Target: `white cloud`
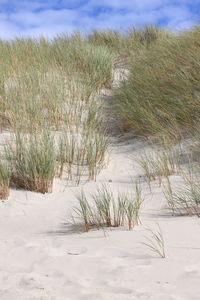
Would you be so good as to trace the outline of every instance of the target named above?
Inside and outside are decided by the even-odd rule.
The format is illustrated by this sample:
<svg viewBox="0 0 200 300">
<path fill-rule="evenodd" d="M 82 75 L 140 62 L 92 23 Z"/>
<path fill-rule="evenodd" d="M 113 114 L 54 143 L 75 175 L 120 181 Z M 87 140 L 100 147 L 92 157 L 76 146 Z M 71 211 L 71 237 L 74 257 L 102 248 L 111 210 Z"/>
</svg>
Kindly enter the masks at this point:
<svg viewBox="0 0 200 300">
<path fill-rule="evenodd" d="M 93 28 L 114 28 L 123 30 L 130 26 L 141 26 L 145 24 L 164 24 L 173 29 L 180 29 L 192 26 L 195 22 L 197 15 L 191 12 L 189 5 L 200 5 L 200 0 L 195 0 L 191 1 L 187 0 L 101 0 L 68 0 L 54 1 L 48 0 L 44 1 L 12 0 L 9 3 L 5 0 L 0 0 L 0 31 L 0 37 L 5 38 L 9 38 L 17 35 L 32 36 L 38 37 L 40 35 L 51 37 L 63 32 L 71 32 L 74 30 L 79 29 L 83 31 L 87 31 Z"/>
<path fill-rule="evenodd" d="M 108 0 L 110 1 L 104 0 L 99 1 L 94 0 L 90 0 L 85 6 L 85 8 L 91 9 L 92 8 L 105 6 L 104 7 L 115 9 L 122 9 L 133 10 L 144 9 L 146 10 L 154 8 L 169 2 L 169 0 L 141 0 L 122 0 Z"/>
<path fill-rule="evenodd" d="M 49 25 L 54 24 L 61 24 L 73 22 L 77 17 L 78 19 L 79 15 L 76 11 L 73 11 L 64 9 L 62 10 L 48 10 L 37 12 L 27 12 L 21 11 L 10 15 L 10 20 L 13 22 L 17 22 L 21 25 L 24 26 L 28 25 L 28 27 L 33 26 L 41 26 L 49 24 Z"/>
</svg>

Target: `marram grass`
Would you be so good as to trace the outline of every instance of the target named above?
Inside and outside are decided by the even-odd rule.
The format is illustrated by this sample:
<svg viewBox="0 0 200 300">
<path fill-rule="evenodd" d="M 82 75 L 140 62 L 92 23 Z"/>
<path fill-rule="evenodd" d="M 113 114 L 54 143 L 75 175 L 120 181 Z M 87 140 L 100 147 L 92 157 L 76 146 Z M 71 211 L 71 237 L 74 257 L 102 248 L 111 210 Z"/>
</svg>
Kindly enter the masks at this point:
<svg viewBox="0 0 200 300">
<path fill-rule="evenodd" d="M 10 169 L 8 163 L 2 160 L 0 162 L 0 199 L 7 199 L 9 195 L 9 191 L 10 177 Z"/>
<path fill-rule="evenodd" d="M 79 206 L 75 207 L 74 210 L 75 214 L 74 218 L 81 222 L 83 225 L 83 231 L 88 231 L 92 228 L 99 228 L 112 227 L 127 226 L 129 230 L 132 230 L 135 226 L 139 224 L 139 214 L 141 206 L 143 200 L 141 194 L 140 186 L 137 183 L 134 191 L 128 191 L 123 193 L 119 192 L 115 195 L 109 187 L 105 185 L 102 185 L 91 195 L 90 200 L 84 192 L 77 196 L 77 200 L 79 201 Z"/>
<path fill-rule="evenodd" d="M 33 134 L 27 134 L 19 133 L 15 134 L 14 138 L 14 142 L 11 142 L 5 146 L 5 156 L 7 160 L 10 164 L 11 174 L 11 184 L 13 184 L 17 187 L 25 189 L 42 193 L 52 192 L 53 180 L 55 175 L 56 169 L 56 155 L 54 143 L 52 138 L 49 132 L 45 131 L 39 135 Z"/>
<path fill-rule="evenodd" d="M 123 82 L 116 92 L 116 116 L 118 117 L 121 128 L 124 129 L 131 128 L 140 134 L 146 135 L 150 134 L 157 135 L 163 132 L 167 135 L 171 136 L 175 135 L 180 136 L 182 131 L 190 130 L 195 127 L 196 123 L 199 119 L 200 111 L 199 97 L 200 69 L 200 27 L 198 26 L 187 31 L 174 35 L 167 35 L 160 39 L 150 47 L 146 47 L 137 59 L 133 58 L 129 65 L 130 75 L 128 80 Z"/>
<path fill-rule="evenodd" d="M 164 193 L 166 201 L 167 199 L 168 206 L 173 215 L 187 215 L 191 216 L 195 215 L 199 217 L 200 217 L 200 188 L 199 175 L 194 173 L 189 172 L 189 174 L 187 173 L 183 174 L 183 185 L 180 187 L 175 187 L 171 184 L 169 180 L 168 180 L 167 184 L 164 188 Z"/>
<path fill-rule="evenodd" d="M 102 129 L 102 122 L 101 117 L 103 110 L 97 95 L 103 89 L 108 89 L 112 87 L 112 75 L 118 62 L 124 61 L 129 75 L 115 91 L 115 104 L 111 109 L 115 111 L 120 127 L 124 130 L 131 128 L 137 133 L 144 135 L 154 135 L 163 141 L 180 138 L 185 131 L 193 133 L 199 123 L 200 107 L 199 102 L 200 62 L 199 25 L 185 32 L 173 34 L 154 26 L 146 26 L 142 29 L 132 28 L 123 34 L 112 30 L 91 32 L 88 36 L 82 36 L 78 31 L 70 36 L 60 35 L 51 40 L 45 39 L 17 38 L 11 41 L 0 40 L 1 63 L 0 78 L 0 130 L 8 128 L 15 133 L 15 142 L 7 147 L 7 159 L 11 159 L 11 184 L 14 180 L 16 185 L 29 189 L 44 192 L 51 190 L 55 170 L 59 169 L 59 176 L 62 176 L 63 169 L 67 170 L 69 180 L 76 175 L 76 182 L 80 183 L 80 177 L 87 172 L 87 179 L 94 180 L 105 165 L 108 146 L 108 137 Z M 153 171 L 159 178 L 169 176 L 173 168 L 168 162 L 168 158 L 164 156 L 158 160 L 159 167 Z M 61 141 L 58 152 L 54 146 L 49 133 L 44 137 L 45 127 L 52 131 L 67 133 L 66 141 Z M 76 136 L 82 136 L 77 141 Z M 129 210 L 131 219 L 131 204 Z M 33 157 L 36 163 L 33 165 Z"/>
<path fill-rule="evenodd" d="M 109 141 L 108 137 L 104 134 L 100 132 L 93 130 L 89 130 L 89 131 L 85 129 L 85 131 L 80 133 L 68 132 L 64 133 L 59 140 L 57 160 L 58 160 L 59 168 L 58 173 L 59 177 L 62 177 L 63 173 L 67 173 L 67 178 L 70 180 L 75 180 L 78 185 L 83 174 L 90 180 L 95 180 L 99 172 L 105 167 L 106 163 L 106 158 L 108 149 Z"/>
</svg>

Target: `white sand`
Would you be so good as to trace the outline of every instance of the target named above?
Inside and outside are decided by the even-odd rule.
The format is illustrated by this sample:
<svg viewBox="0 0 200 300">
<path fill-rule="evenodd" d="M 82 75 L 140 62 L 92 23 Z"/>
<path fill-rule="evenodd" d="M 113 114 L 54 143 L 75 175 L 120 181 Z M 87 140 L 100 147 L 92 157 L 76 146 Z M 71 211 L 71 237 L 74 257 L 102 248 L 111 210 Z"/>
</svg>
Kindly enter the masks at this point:
<svg viewBox="0 0 200 300">
<path fill-rule="evenodd" d="M 80 300 L 84 299 L 96 300 L 100 299 L 109 300 L 200 300 L 200 220 L 195 217 L 173 217 L 166 211 L 166 204 L 161 190 L 156 182 L 152 185 L 153 197 L 146 183 L 142 181 L 142 189 L 145 199 L 141 214 L 142 225 L 137 227 L 132 231 L 122 228 L 107 230 L 105 237 L 102 231 L 94 230 L 87 233 L 82 233 L 79 226 L 70 225 L 72 209 L 77 204 L 74 195 L 80 188 L 66 187 L 66 181 L 57 179 L 56 178 L 52 194 L 43 195 L 36 193 L 17 190 L 11 190 L 11 194 L 8 200 L 0 202 L 0 300 Z M 109 167 L 98 176 L 98 183 L 90 182 L 84 186 L 85 191 L 89 193 L 95 190 L 95 186 L 100 182 L 107 182 L 113 190 L 125 190 L 131 186 L 130 175 L 133 180 L 140 174 L 134 158 L 145 146 L 144 142 L 124 140 L 112 147 Z M 142 244 L 148 234 L 146 227 L 155 228 L 158 222 L 162 229 L 166 247 L 166 258 L 164 259 L 158 257 Z M 179 180 L 178 176 L 172 176 L 173 181 Z"/>
</svg>

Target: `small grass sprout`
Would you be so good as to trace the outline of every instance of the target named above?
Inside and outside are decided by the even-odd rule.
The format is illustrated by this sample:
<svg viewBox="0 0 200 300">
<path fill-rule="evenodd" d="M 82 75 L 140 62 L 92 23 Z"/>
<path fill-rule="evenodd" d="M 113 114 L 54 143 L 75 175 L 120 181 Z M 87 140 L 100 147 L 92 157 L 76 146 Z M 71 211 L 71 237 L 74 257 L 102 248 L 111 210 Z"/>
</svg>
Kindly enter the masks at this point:
<svg viewBox="0 0 200 300">
<path fill-rule="evenodd" d="M 157 254 L 162 258 L 164 258 L 166 257 L 165 250 L 165 246 L 163 234 L 159 224 L 157 224 L 157 230 L 153 231 L 153 230 L 149 228 L 147 229 L 148 231 L 151 235 L 151 237 L 145 236 L 146 242 L 141 243 L 146 246 L 153 252 Z"/>
</svg>

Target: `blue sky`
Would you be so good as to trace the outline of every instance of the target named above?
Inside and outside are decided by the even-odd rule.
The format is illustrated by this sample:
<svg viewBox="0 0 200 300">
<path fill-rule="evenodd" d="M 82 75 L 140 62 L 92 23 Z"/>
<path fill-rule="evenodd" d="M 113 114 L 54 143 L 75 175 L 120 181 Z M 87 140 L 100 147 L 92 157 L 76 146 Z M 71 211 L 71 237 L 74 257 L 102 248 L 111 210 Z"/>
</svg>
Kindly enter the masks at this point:
<svg viewBox="0 0 200 300">
<path fill-rule="evenodd" d="M 17 36 L 28 36 L 37 37 L 41 35 L 51 38 L 60 33 L 70 33 L 76 29 L 87 32 L 94 28 L 104 29 L 112 28 L 124 31 L 131 26 L 142 26 L 146 24 L 156 24 L 170 28 L 174 30 L 179 30 L 190 27 L 199 21 L 200 11 L 200 0 L 54 0 L 31 0 L 0 0 L 0 38 L 11 38 Z"/>
</svg>

